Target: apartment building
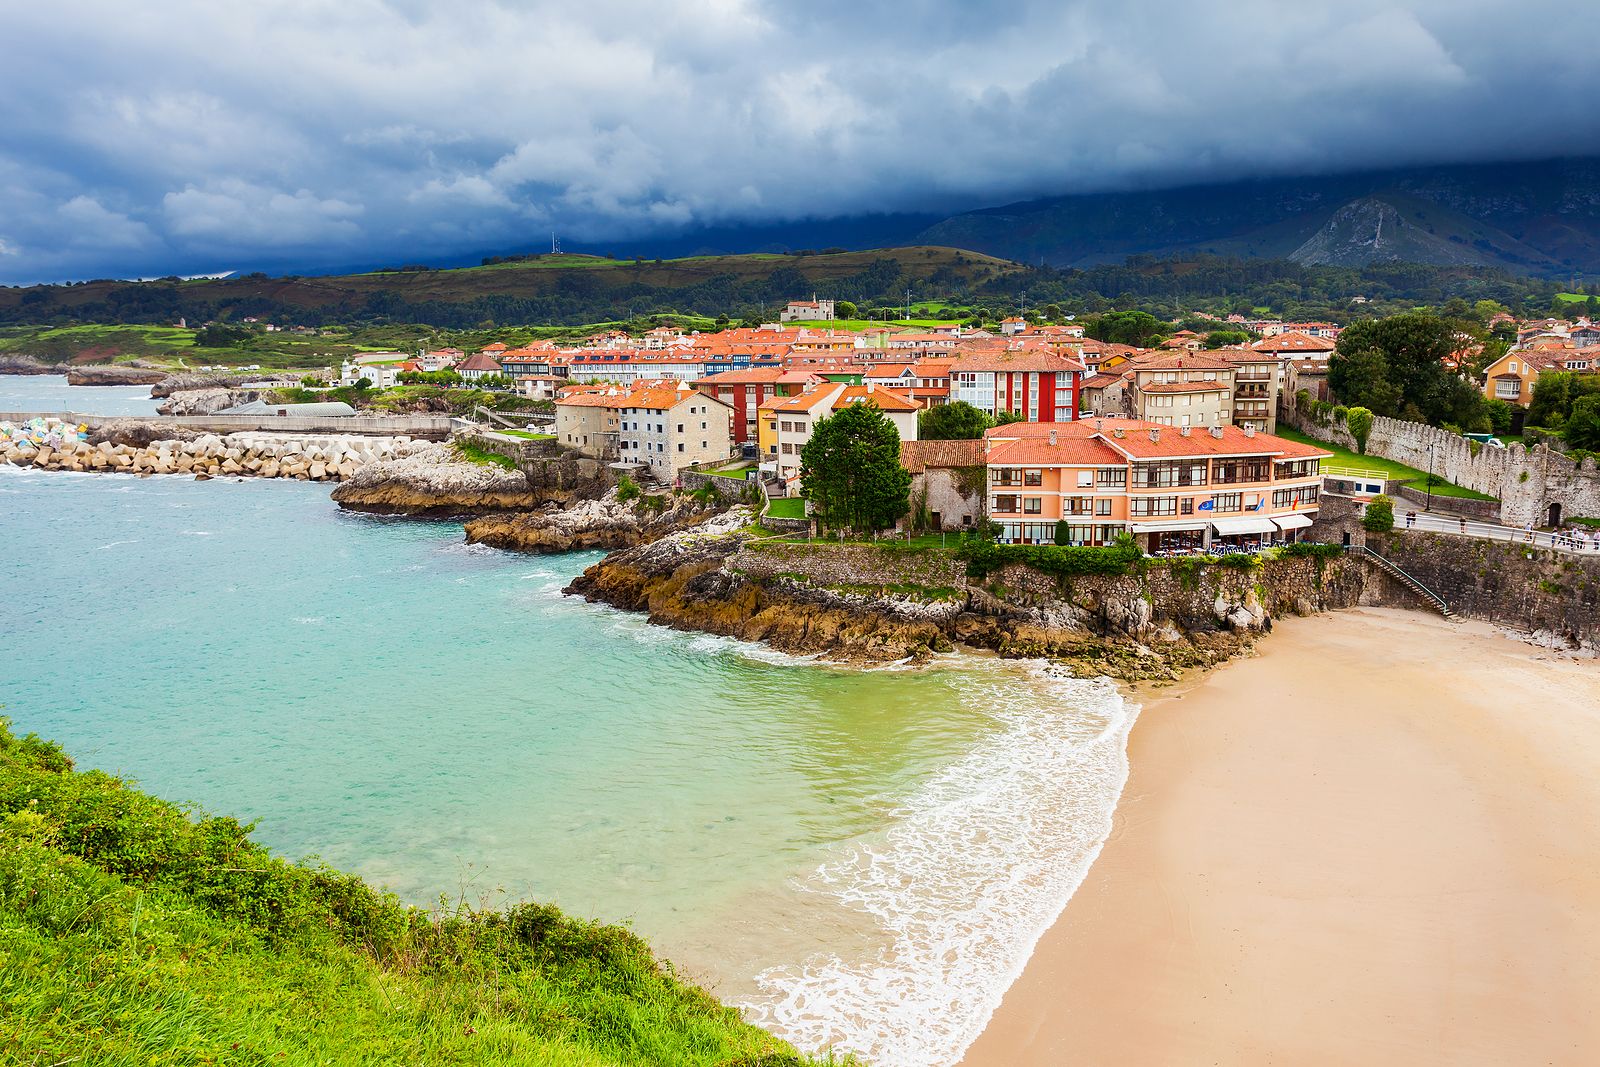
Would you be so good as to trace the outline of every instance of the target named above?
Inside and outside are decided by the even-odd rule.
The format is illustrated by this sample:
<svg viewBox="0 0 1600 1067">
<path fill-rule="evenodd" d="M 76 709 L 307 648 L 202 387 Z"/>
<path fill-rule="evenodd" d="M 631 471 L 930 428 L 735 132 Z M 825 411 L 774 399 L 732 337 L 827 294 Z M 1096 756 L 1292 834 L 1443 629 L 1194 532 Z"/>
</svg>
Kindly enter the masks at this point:
<svg viewBox="0 0 1600 1067">
<path fill-rule="evenodd" d="M 620 413 L 626 394 L 614 389 L 597 389 L 590 391 L 568 392 L 555 401 L 555 433 L 559 443 L 592 457 L 608 461 L 617 459 L 619 452 Z"/>
<path fill-rule="evenodd" d="M 1214 353 L 1234 366 L 1232 402 L 1233 424 L 1243 429 L 1248 428 L 1258 432 L 1275 433 L 1278 403 L 1284 376 L 1284 367 L 1276 355 L 1246 348 L 1218 350 Z"/>
<path fill-rule="evenodd" d="M 871 404 L 883 412 L 895 426 L 903 442 L 917 440 L 917 413 L 921 406 L 902 394 L 873 385 L 853 385 L 830 383 L 791 397 L 775 399 L 762 406 L 759 446 L 763 469 L 787 481 L 798 479 L 803 448 L 810 440 L 816 421 L 854 403 Z"/>
<path fill-rule="evenodd" d="M 667 483 L 675 479 L 679 471 L 691 465 L 728 459 L 732 453 L 733 407 L 681 381 L 673 385 L 637 387 L 623 399 L 619 414 L 618 460 L 647 466 L 653 478 Z"/>
<path fill-rule="evenodd" d="M 967 402 L 993 417 L 1003 410 L 1022 414 L 1027 422 L 1070 422 L 1078 417 L 1080 385 L 1086 376 L 1084 364 L 1078 359 L 1044 347 L 986 347 L 981 350 L 957 353 L 950 363 L 950 400 Z"/>
<path fill-rule="evenodd" d="M 1145 355 L 1130 362 L 1124 372 L 1123 413 L 1129 417 L 1174 427 L 1203 427 L 1232 425 L 1234 417 L 1233 399 L 1236 373 L 1235 364 L 1215 353 L 1205 352 L 1176 352 Z"/>
<path fill-rule="evenodd" d="M 1208 550 L 1222 544 L 1247 546 L 1264 540 L 1297 540 L 1313 521 L 1319 505 L 1322 462 L 1331 452 L 1227 424 L 1186 428 L 1133 419 L 1102 418 L 1052 426 L 1020 423 L 994 428 L 985 435 L 989 517 L 1001 525 L 1001 539 L 1010 543 L 1055 543 L 1057 521 L 1067 521 L 1071 545 L 1106 545 L 1128 532 L 1147 553 Z"/>
<path fill-rule="evenodd" d="M 735 445 L 754 444 L 759 440 L 759 412 L 762 405 L 774 398 L 795 395 L 824 382 L 820 375 L 805 371 L 793 371 L 780 367 L 751 367 L 709 375 L 694 383 L 698 390 L 727 404 L 732 411 L 732 438 Z"/>
</svg>

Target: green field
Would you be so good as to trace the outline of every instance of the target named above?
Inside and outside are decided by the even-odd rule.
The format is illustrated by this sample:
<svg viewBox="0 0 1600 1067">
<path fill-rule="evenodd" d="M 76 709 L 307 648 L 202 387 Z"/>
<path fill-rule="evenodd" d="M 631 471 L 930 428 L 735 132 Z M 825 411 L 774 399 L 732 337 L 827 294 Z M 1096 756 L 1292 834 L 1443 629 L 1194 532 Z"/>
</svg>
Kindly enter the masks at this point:
<svg viewBox="0 0 1600 1067">
<path fill-rule="evenodd" d="M 767 511 L 767 515 L 774 518 L 793 519 L 802 519 L 806 518 L 805 509 L 805 501 L 801 498 L 785 498 L 772 498 Z"/>
<path fill-rule="evenodd" d="M 497 912 L 443 902 L 435 913 L 409 908 L 354 877 L 322 866 L 288 863 L 249 839 L 250 827 L 157 799 L 99 771 L 77 772 L 58 747 L 30 736 L 18 739 L 0 717 L 0 1063 L 24 1065 L 257 1065 L 510 1064 L 543 1067 L 797 1067 L 808 1062 L 654 958 L 647 944 L 625 929 L 572 920 L 550 906 L 525 902 Z"/>
<path fill-rule="evenodd" d="M 1275 432 L 1279 437 L 1324 449 L 1334 454 L 1334 458 L 1326 462 L 1328 466 L 1354 468 L 1383 472 L 1388 478 L 1402 480 L 1417 490 L 1425 490 L 1427 474 L 1406 465 L 1374 456 L 1359 454 L 1281 425 Z M 1433 496 L 1474 500 L 1493 500 L 1493 497 L 1437 479 L 1432 488 Z"/>
</svg>

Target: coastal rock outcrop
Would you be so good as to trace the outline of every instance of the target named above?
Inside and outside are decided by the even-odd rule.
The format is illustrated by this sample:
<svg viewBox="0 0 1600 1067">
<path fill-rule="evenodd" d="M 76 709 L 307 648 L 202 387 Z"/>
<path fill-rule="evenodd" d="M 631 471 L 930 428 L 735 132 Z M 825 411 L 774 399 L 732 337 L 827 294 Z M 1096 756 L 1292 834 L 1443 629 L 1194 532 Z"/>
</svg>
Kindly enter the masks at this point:
<svg viewBox="0 0 1600 1067">
<path fill-rule="evenodd" d="M 31 355 L 0 354 L 0 375 L 49 375 L 62 373 L 61 368 L 49 365 Z"/>
<path fill-rule="evenodd" d="M 583 501 L 564 509 L 485 516 L 465 524 L 467 542 L 532 553 L 554 553 L 579 550 L 623 548 L 653 541 L 674 531 L 701 524 L 708 516 L 707 504 L 687 496 L 642 497 L 623 503 L 614 489 L 601 498 Z M 648 501 L 662 501 L 659 506 Z"/>
<path fill-rule="evenodd" d="M 384 514 L 419 515 L 457 515 L 499 510 L 531 509 L 546 503 L 532 492 L 523 473 L 490 463 L 479 464 L 468 461 L 450 444 L 434 444 L 415 450 L 404 457 L 363 466 L 334 491 L 333 500 L 346 509 Z"/>
<path fill-rule="evenodd" d="M 165 394 L 165 401 L 156 407 L 157 414 L 178 416 L 209 415 L 225 409 L 257 400 L 276 387 L 270 384 L 253 388 L 233 388 L 211 387 L 177 390 Z"/>
<path fill-rule="evenodd" d="M 1361 570 L 1345 560 L 1270 559 L 1257 572 L 1215 565 L 1175 571 L 1159 563 L 1126 575 L 1086 575 L 1064 580 L 1013 564 L 978 581 L 966 578 L 964 564 L 951 553 L 922 551 L 891 545 L 814 545 L 750 537 L 746 509 L 736 508 L 715 520 L 609 556 L 576 578 L 567 591 L 629 610 L 646 611 L 655 623 L 770 643 L 783 651 L 866 661 L 918 660 L 961 644 L 1012 656 L 1057 658 L 1083 675 L 1108 675 L 1129 680 L 1171 679 L 1183 668 L 1214 664 L 1248 649 L 1276 612 L 1305 612 L 1353 604 L 1361 593 Z"/>
<path fill-rule="evenodd" d="M 96 386 L 155 385 L 165 380 L 169 375 L 165 370 L 131 365 L 91 365 L 69 367 L 66 372 L 69 386 Z"/>
<path fill-rule="evenodd" d="M 151 396 L 158 399 L 170 397 L 180 393 L 199 390 L 234 389 L 247 386 L 259 390 L 288 387 L 299 384 L 297 378 L 291 375 L 277 375 L 262 373 L 186 372 L 168 375 L 152 387 Z"/>
</svg>

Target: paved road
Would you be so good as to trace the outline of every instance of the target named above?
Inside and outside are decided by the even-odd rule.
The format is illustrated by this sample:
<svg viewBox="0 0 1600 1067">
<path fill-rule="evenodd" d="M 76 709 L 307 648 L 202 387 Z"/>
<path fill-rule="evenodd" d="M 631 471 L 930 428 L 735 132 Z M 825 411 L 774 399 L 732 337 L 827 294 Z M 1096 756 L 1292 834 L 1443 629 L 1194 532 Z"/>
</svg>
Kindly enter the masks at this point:
<svg viewBox="0 0 1600 1067">
<path fill-rule="evenodd" d="M 1407 511 L 1396 509 L 1396 529 L 1413 529 L 1462 535 L 1498 541 L 1528 543 L 1528 531 L 1523 528 L 1514 528 L 1466 518 L 1464 525 L 1461 519 L 1418 511 L 1413 523 L 1407 524 Z M 1580 554 L 1600 554 L 1600 543 L 1592 539 L 1581 539 L 1575 544 L 1558 533 L 1552 543 L 1552 534 L 1535 530 L 1532 534 L 1532 546 L 1542 548 L 1550 548 Z"/>
</svg>

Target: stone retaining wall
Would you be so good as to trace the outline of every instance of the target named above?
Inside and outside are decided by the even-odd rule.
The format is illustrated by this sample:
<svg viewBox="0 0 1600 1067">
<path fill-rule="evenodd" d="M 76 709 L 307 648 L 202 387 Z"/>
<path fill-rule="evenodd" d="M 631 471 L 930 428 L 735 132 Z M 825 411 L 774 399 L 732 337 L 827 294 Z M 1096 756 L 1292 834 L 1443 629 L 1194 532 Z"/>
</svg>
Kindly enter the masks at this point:
<svg viewBox="0 0 1600 1067">
<path fill-rule="evenodd" d="M 1516 442 L 1504 448 L 1481 445 L 1459 435 L 1423 424 L 1377 417 L 1368 441 L 1368 453 L 1426 472 L 1430 469 L 1448 482 L 1495 497 L 1500 501 L 1500 520 L 1510 525 L 1547 522 L 1552 504 L 1560 505 L 1562 519 L 1579 516 L 1600 517 L 1600 469 L 1592 456 L 1579 463 L 1541 444 L 1530 448 Z M 1355 440 L 1341 423 L 1319 423 L 1286 403 L 1281 414 L 1282 421 L 1314 437 L 1355 450 Z"/>
<path fill-rule="evenodd" d="M 679 472 L 678 480 L 685 489 L 693 491 L 708 487 L 722 502 L 731 503 L 743 501 L 752 488 L 759 492 L 759 484 L 754 481 L 731 478 L 686 469 Z"/>
<path fill-rule="evenodd" d="M 177 474 L 211 477 L 242 476 L 340 482 L 370 463 L 403 457 L 428 447 L 427 442 L 384 438 L 320 438 L 312 440 L 263 434 L 234 434 L 225 438 L 207 434 L 190 441 L 155 441 L 143 446 L 103 441 L 97 444 L 75 441 L 53 448 L 25 444 L 5 446 L 0 453 L 0 462 L 56 471 L 122 473 L 142 475 Z"/>
<path fill-rule="evenodd" d="M 1388 534 L 1366 534 L 1367 544 L 1445 599 L 1453 613 L 1500 624 L 1532 635 L 1553 646 L 1600 651 L 1600 558 L 1574 555 L 1517 543 L 1499 542 L 1445 533 L 1397 530 Z M 1371 583 L 1366 601 L 1414 607 L 1415 595 L 1399 587 L 1374 566 L 1369 569 L 1378 580 Z"/>
<path fill-rule="evenodd" d="M 940 588 L 963 588 L 966 583 L 964 562 L 944 553 L 899 550 L 871 545 L 817 545 L 765 541 L 745 544 L 728 562 L 729 568 L 759 579 L 783 575 L 802 575 L 815 584 L 834 586 L 873 586 L 892 585 Z"/>
</svg>

